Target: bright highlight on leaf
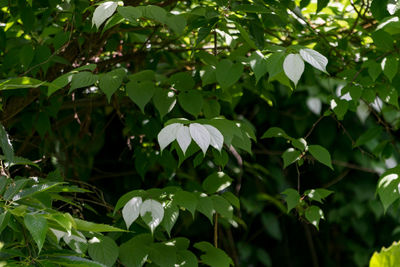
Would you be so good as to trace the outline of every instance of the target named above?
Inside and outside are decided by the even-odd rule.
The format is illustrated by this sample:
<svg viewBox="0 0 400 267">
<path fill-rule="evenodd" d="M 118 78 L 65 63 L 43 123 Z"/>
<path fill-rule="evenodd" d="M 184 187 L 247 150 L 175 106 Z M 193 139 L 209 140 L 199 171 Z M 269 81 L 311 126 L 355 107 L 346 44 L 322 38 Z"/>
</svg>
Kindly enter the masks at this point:
<svg viewBox="0 0 400 267">
<path fill-rule="evenodd" d="M 129 229 L 130 225 L 137 219 L 140 213 L 140 209 L 142 202 L 142 198 L 140 197 L 133 197 L 132 199 L 127 202 L 122 210 L 122 214 L 125 222 L 127 226 L 127 229 Z"/>
<path fill-rule="evenodd" d="M 118 5 L 118 3 L 113 1 L 109 1 L 103 3 L 96 8 L 93 14 L 92 23 L 92 25 L 96 25 L 97 28 L 99 28 L 103 22 L 111 16 L 115 11 Z"/>
<path fill-rule="evenodd" d="M 304 61 L 305 61 L 311 65 L 315 68 L 327 74 L 326 67 L 328 63 L 328 59 L 324 56 L 318 52 L 314 50 L 310 49 L 300 49 L 300 51 L 299 52 Z"/>
<path fill-rule="evenodd" d="M 164 215 L 164 210 L 162 204 L 157 201 L 149 199 L 142 203 L 140 210 L 140 214 L 145 223 L 148 225 L 152 233 L 153 233 L 156 227 L 162 222 Z"/>
<path fill-rule="evenodd" d="M 286 57 L 283 64 L 283 68 L 286 75 L 295 85 L 296 86 L 301 77 L 301 76 L 304 71 L 304 63 L 302 59 L 299 54 L 290 54 L 286 56 Z"/>
</svg>

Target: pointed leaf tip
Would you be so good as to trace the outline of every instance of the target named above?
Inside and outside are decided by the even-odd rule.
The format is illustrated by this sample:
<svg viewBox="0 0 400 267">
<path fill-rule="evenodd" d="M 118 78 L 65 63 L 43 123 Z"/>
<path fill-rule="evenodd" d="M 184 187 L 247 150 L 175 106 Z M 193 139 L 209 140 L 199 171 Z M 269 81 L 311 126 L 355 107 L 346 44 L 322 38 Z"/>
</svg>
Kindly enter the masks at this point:
<svg viewBox="0 0 400 267">
<path fill-rule="evenodd" d="M 302 75 L 304 71 L 304 63 L 302 58 L 301 58 L 299 54 L 290 54 L 286 56 L 286 57 L 283 64 L 283 68 L 286 75 L 295 85 L 296 86 Z"/>
</svg>

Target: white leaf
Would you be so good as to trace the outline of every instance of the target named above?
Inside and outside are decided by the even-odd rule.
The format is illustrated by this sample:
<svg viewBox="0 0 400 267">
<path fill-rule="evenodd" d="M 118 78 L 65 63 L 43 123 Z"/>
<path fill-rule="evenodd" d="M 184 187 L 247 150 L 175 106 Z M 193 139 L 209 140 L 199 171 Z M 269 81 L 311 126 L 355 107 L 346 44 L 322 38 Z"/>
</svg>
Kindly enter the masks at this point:
<svg viewBox="0 0 400 267">
<path fill-rule="evenodd" d="M 360 100 L 357 108 L 356 113 L 361 122 L 364 124 L 370 113 L 369 108 L 364 102 Z"/>
<path fill-rule="evenodd" d="M 176 139 L 177 134 L 178 130 L 182 127 L 182 124 L 178 123 L 174 123 L 169 125 L 168 125 L 162 129 L 158 135 L 158 140 L 161 150 L 161 151 L 166 147 L 172 142 Z"/>
<path fill-rule="evenodd" d="M 152 233 L 156 227 L 160 224 L 164 216 L 164 210 L 162 204 L 157 201 L 149 199 L 149 200 L 144 201 L 141 206 L 140 213 L 141 217 L 150 228 Z M 149 213 L 150 213 L 151 218 L 147 217 L 149 215 L 145 215 Z"/>
<path fill-rule="evenodd" d="M 327 73 L 326 68 L 326 67 L 328 63 L 328 59 L 324 56 L 318 52 L 314 50 L 310 49 L 300 49 L 300 54 L 304 61 L 308 62 L 310 64 L 315 68 L 322 71 L 323 72 Z"/>
<path fill-rule="evenodd" d="M 197 144 L 200 147 L 204 154 L 206 153 L 207 149 L 210 144 L 211 141 L 210 134 L 206 128 L 202 125 L 197 123 L 191 123 L 189 127 L 191 137 Z"/>
<path fill-rule="evenodd" d="M 322 103 L 320 99 L 316 97 L 309 97 L 306 102 L 307 106 L 314 114 L 319 115 L 321 115 L 320 114 L 322 107 Z"/>
<path fill-rule="evenodd" d="M 222 150 L 224 140 L 223 136 L 219 130 L 213 126 L 205 124 L 203 126 L 206 128 L 210 135 L 210 145 L 220 151 Z"/>
<path fill-rule="evenodd" d="M 118 5 L 118 3 L 117 2 L 109 1 L 103 3 L 96 8 L 93 14 L 92 23 L 92 25 L 96 25 L 97 28 L 99 28 L 103 22 L 111 16 L 115 11 Z"/>
<path fill-rule="evenodd" d="M 122 212 L 123 218 L 127 226 L 127 229 L 130 229 L 129 228 L 133 222 L 137 219 L 140 213 L 140 209 L 142 202 L 142 198 L 140 197 L 134 197 L 126 203 L 122 210 Z"/>
<path fill-rule="evenodd" d="M 295 85 L 296 86 L 304 70 L 304 63 L 302 59 L 299 54 L 290 54 L 286 56 L 286 57 L 283 64 L 283 68 L 286 75 Z"/>
<path fill-rule="evenodd" d="M 177 141 L 184 154 L 186 154 L 185 153 L 191 142 L 191 138 L 190 134 L 189 127 L 185 126 L 181 126 L 177 132 Z"/>
</svg>

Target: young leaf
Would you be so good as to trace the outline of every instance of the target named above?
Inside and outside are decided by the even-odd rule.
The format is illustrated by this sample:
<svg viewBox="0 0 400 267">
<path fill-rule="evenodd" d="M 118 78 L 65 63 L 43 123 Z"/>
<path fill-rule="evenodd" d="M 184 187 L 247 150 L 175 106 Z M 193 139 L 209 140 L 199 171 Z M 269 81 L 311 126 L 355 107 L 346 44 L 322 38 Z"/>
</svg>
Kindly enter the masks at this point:
<svg viewBox="0 0 400 267">
<path fill-rule="evenodd" d="M 157 201 L 150 199 L 148 199 L 142 203 L 140 210 L 140 214 L 143 220 L 149 227 L 152 233 L 153 233 L 155 229 L 161 222 L 164 216 L 164 210 L 162 204 Z"/>
<path fill-rule="evenodd" d="M 216 172 L 210 175 L 203 181 L 202 186 L 206 193 L 211 194 L 221 191 L 229 187 L 232 181 L 232 178 L 231 178 L 223 172 Z"/>
<path fill-rule="evenodd" d="M 304 63 L 302 59 L 299 54 L 290 54 L 288 55 L 287 55 L 283 63 L 283 68 L 286 75 L 295 85 L 296 86 L 301 77 L 303 72 L 304 72 Z"/>
<path fill-rule="evenodd" d="M 122 215 L 127 227 L 128 230 L 130 226 L 136 219 L 137 219 L 140 213 L 141 206 L 142 202 L 142 198 L 140 197 L 134 197 L 126 203 L 122 210 Z"/>
<path fill-rule="evenodd" d="M 300 196 L 298 192 L 292 188 L 289 188 L 282 192 L 282 194 L 286 195 L 287 210 L 287 214 L 288 213 L 300 203 Z"/>
<path fill-rule="evenodd" d="M 47 229 L 48 231 L 47 221 L 42 215 L 38 214 L 26 214 L 24 217 L 24 223 L 27 228 L 31 234 L 39 249 L 39 254 L 43 246 L 46 237 Z"/>
<path fill-rule="evenodd" d="M 319 145 L 310 145 L 309 147 L 308 145 L 308 150 L 313 157 L 318 161 L 327 166 L 333 170 L 332 164 L 331 161 L 331 157 L 329 151 L 327 150 L 323 147 Z"/>
<path fill-rule="evenodd" d="M 321 204 L 323 203 L 322 200 L 326 198 L 328 196 L 333 193 L 333 191 L 322 188 L 318 188 L 320 189 L 313 189 L 305 191 L 304 194 L 308 196 L 311 199 L 320 202 Z"/>
<path fill-rule="evenodd" d="M 90 257 L 94 260 L 107 266 L 113 266 L 113 265 L 116 261 L 118 257 L 119 251 L 119 249 L 117 245 L 114 240 L 109 237 L 105 236 L 96 236 L 89 240 L 88 245 L 88 253 Z"/>
<path fill-rule="evenodd" d="M 205 154 L 211 142 L 211 139 L 209 131 L 202 125 L 198 123 L 193 123 L 189 125 L 190 134 L 192 138 L 201 149 L 203 152 Z"/>
<path fill-rule="evenodd" d="M 307 49 L 300 49 L 300 51 L 299 52 L 304 61 L 305 61 L 311 65 L 315 68 L 323 72 L 328 74 L 326 70 L 326 67 L 328 63 L 328 59 L 324 56 L 318 52 L 312 49 Z"/>
<path fill-rule="evenodd" d="M 261 77 L 262 77 L 266 74 L 268 70 L 268 66 L 267 62 L 264 58 L 264 57 L 260 51 L 256 51 L 254 52 L 253 52 L 249 59 L 250 59 L 250 66 L 253 71 L 256 78 L 256 82 L 257 84 Z"/>
<path fill-rule="evenodd" d="M 168 125 L 162 129 L 158 135 L 158 140 L 160 147 L 161 151 L 166 147 L 172 142 L 176 139 L 178 130 L 183 126 L 182 124 L 178 123 L 175 123 Z"/>
<path fill-rule="evenodd" d="M 293 149 L 295 148 L 288 148 L 282 155 L 282 156 L 284 163 L 284 168 L 286 168 L 286 167 L 300 159 L 301 152 L 298 150 Z"/>
<path fill-rule="evenodd" d="M 369 262 L 369 267 L 373 267 L 394 266 L 400 266 L 400 242 L 393 242 L 393 244 L 388 248 L 383 247 L 379 253 L 375 251 Z"/>
<path fill-rule="evenodd" d="M 183 126 L 179 128 L 177 132 L 177 141 L 184 154 L 185 154 L 187 149 L 189 146 L 191 142 L 191 137 L 189 129 L 189 127 L 187 126 L 181 125 Z"/>
<path fill-rule="evenodd" d="M 313 205 L 308 208 L 307 209 L 305 212 L 305 216 L 308 221 L 312 224 L 319 230 L 319 223 L 321 219 L 324 219 L 324 215 L 322 210 L 318 207 Z"/>
<path fill-rule="evenodd" d="M 96 25 L 97 28 L 99 28 L 103 22 L 111 16 L 115 11 L 118 5 L 118 3 L 113 1 L 108 1 L 99 5 L 95 10 L 93 14 L 92 23 L 92 25 Z"/>
<path fill-rule="evenodd" d="M 219 130 L 213 126 L 206 124 L 202 125 L 206 128 L 210 135 L 210 145 L 219 151 L 221 151 L 223 146 L 224 139 L 223 136 Z"/>
</svg>

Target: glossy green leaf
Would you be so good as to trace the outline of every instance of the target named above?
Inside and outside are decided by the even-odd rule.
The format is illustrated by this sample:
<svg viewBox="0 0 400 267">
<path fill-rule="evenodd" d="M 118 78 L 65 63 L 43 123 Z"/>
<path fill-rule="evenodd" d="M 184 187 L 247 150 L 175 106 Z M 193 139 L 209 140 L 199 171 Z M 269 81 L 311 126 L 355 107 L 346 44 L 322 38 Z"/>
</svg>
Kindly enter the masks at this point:
<svg viewBox="0 0 400 267">
<path fill-rule="evenodd" d="M 234 64 L 231 60 L 227 59 L 223 59 L 217 64 L 216 69 L 216 78 L 218 82 L 221 86 L 224 89 L 229 87 L 236 83 L 240 78 L 243 72 L 243 65 L 239 63 Z"/>
<path fill-rule="evenodd" d="M 198 201 L 197 197 L 194 194 L 190 192 L 180 190 L 175 193 L 173 199 L 174 202 L 181 207 L 188 210 L 192 215 L 194 218 L 194 215 Z"/>
<path fill-rule="evenodd" d="M 91 258 L 95 261 L 103 264 L 107 266 L 113 266 L 117 259 L 119 254 L 119 249 L 117 245 L 114 240 L 109 237 L 105 236 L 96 236 L 98 237 L 93 237 L 88 243 L 88 253 Z"/>
<path fill-rule="evenodd" d="M 194 116 L 197 117 L 201 110 L 203 106 L 203 99 L 202 95 L 199 91 L 195 90 L 191 90 L 186 92 L 181 92 L 178 96 L 178 101 L 180 105 L 185 111 Z"/>
<path fill-rule="evenodd" d="M 305 214 L 306 219 L 319 230 L 319 223 L 321 219 L 324 219 L 324 215 L 322 210 L 319 207 L 315 206 L 310 206 L 310 207 L 306 209 Z"/>
<path fill-rule="evenodd" d="M 300 197 L 299 193 L 295 190 L 291 188 L 289 188 L 282 192 L 282 194 L 286 195 L 287 210 L 288 213 L 300 203 Z"/>
<path fill-rule="evenodd" d="M 230 186 L 233 180 L 227 175 L 223 172 L 216 172 L 210 175 L 203 181 L 202 186 L 206 193 L 211 194 L 221 191 L 225 189 Z"/>
<path fill-rule="evenodd" d="M 386 171 L 381 175 L 379 179 L 377 188 L 377 192 L 383 205 L 384 211 L 386 211 L 389 206 L 395 201 L 400 198 L 399 186 L 400 182 L 400 168 L 398 165 L 397 167 L 390 169 Z"/>
<path fill-rule="evenodd" d="M 195 244 L 194 243 L 194 247 L 205 253 L 200 256 L 200 257 L 203 263 L 209 266 L 228 267 L 232 265 L 233 265 L 233 263 L 231 259 L 225 252 L 220 249 L 214 247 L 214 246 L 207 242 L 200 242 Z"/>
<path fill-rule="evenodd" d="M 121 262 L 124 266 L 129 266 L 138 267 L 143 266 L 147 259 L 150 249 L 150 247 L 153 242 L 152 236 L 149 234 L 139 234 L 121 245 L 119 251 L 119 258 Z"/>
<path fill-rule="evenodd" d="M 301 152 L 292 148 L 288 148 L 282 155 L 282 159 L 283 157 L 284 164 L 283 168 L 285 168 L 291 164 L 299 160 L 300 158 Z"/>
<path fill-rule="evenodd" d="M 149 81 L 145 81 L 140 83 L 131 81 L 126 86 L 126 90 L 127 94 L 132 101 L 136 104 L 137 104 L 140 109 L 144 114 L 144 109 L 147 103 L 150 101 L 154 94 L 156 90 L 156 88 L 153 82 Z"/>
<path fill-rule="evenodd" d="M 318 161 L 327 166 L 331 169 L 333 170 L 333 168 L 330 154 L 328 150 L 323 147 L 319 145 L 309 145 L 308 148 L 309 153 Z"/>
<path fill-rule="evenodd" d="M 39 251 L 40 252 L 42 248 L 45 241 L 46 235 L 48 228 L 47 221 L 42 215 L 38 214 L 26 214 L 24 217 L 24 223 L 27 228 L 29 231 L 38 247 Z"/>
<path fill-rule="evenodd" d="M 99 81 L 99 86 L 101 90 L 105 93 L 109 102 L 110 102 L 111 96 L 118 90 L 121 85 L 123 78 L 125 75 L 125 71 L 122 69 L 116 69 L 100 76 Z"/>
</svg>

